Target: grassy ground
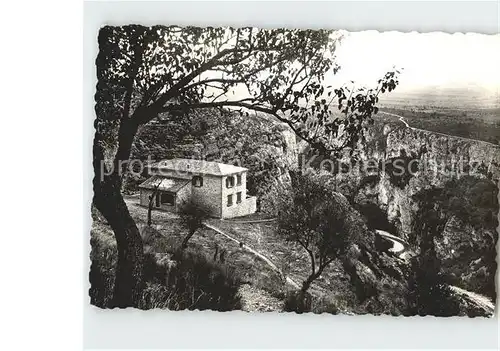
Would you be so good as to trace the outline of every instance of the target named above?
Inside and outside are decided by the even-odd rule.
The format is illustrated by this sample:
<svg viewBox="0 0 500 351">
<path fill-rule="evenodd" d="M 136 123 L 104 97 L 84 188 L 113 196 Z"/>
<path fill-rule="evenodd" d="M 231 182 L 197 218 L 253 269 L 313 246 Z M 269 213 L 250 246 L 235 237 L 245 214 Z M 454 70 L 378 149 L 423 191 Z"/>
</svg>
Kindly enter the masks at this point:
<svg viewBox="0 0 500 351">
<path fill-rule="evenodd" d="M 202 228 L 190 239 L 188 249 L 204 256 L 208 259 L 223 264 L 233 271 L 243 284 L 240 292 L 243 296 L 242 302 L 246 310 L 257 310 L 262 311 L 282 309 L 282 300 L 285 295 L 285 280 L 265 262 L 226 237 L 208 228 Z M 187 233 L 182 226 L 180 218 L 176 214 L 155 210 L 152 214 L 153 228 L 162 234 L 162 238 L 156 238 L 149 249 L 154 253 L 161 254 L 168 248 L 179 246 Z M 137 196 L 125 196 L 125 200 L 132 216 L 141 231 L 145 227 L 147 218 L 147 209 L 139 205 Z"/>
<path fill-rule="evenodd" d="M 308 256 L 304 249 L 293 243 L 286 242 L 276 235 L 276 224 L 272 222 L 268 223 L 235 223 L 229 220 L 218 220 L 212 219 L 210 223 L 267 257 L 274 263 L 288 276 L 294 281 L 300 285 L 307 277 L 310 273 L 310 261 Z M 339 262 L 334 261 L 324 272 L 318 280 L 314 282 L 311 288 L 311 293 L 316 296 L 329 295 L 338 295 L 344 298 L 348 297 L 351 293 L 349 279 L 345 273 Z"/>
<path fill-rule="evenodd" d="M 256 310 L 261 311 L 276 310 L 280 311 L 287 289 L 284 278 L 264 261 L 237 243 L 218 233 L 207 228 L 199 229 L 189 242 L 189 249 L 199 253 L 203 253 L 206 257 L 220 262 L 222 251 L 224 264 L 233 269 L 235 273 L 243 282 L 241 292 L 245 297 L 242 302 L 245 310 Z M 209 223 L 270 259 L 283 273 L 300 285 L 308 276 L 310 268 L 309 258 L 304 250 L 295 244 L 286 242 L 276 235 L 276 226 L 275 222 L 255 223 L 238 223 L 234 220 L 225 220 L 211 219 Z M 323 275 L 312 285 L 310 292 L 319 299 L 336 299 L 336 306 L 349 305 L 346 301 L 354 299 L 349 280 L 339 262 L 334 262 L 325 271 Z M 186 234 L 177 215 L 171 213 L 159 211 L 152 211 L 153 227 L 161 233 L 163 238 L 156 240 L 152 251 L 162 253 L 162 246 L 179 245 Z M 132 216 L 140 228 L 145 226 L 147 215 L 147 209 L 138 204 L 138 196 L 126 196 L 125 200 Z M 251 215 L 248 220 L 263 219 L 258 215 Z M 242 217 L 237 221 L 244 221 L 248 218 Z"/>
</svg>

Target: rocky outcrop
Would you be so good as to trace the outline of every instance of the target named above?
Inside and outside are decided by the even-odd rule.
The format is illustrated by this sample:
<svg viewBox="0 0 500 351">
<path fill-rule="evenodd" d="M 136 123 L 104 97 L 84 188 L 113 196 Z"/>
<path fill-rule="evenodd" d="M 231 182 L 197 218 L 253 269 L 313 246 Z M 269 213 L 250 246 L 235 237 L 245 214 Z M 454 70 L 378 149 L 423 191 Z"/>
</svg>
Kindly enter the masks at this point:
<svg viewBox="0 0 500 351">
<path fill-rule="evenodd" d="M 382 170 L 377 188 L 378 195 L 376 200 L 382 209 L 386 209 L 389 220 L 396 223 L 402 237 L 408 238 L 411 231 L 417 204 L 412 199 L 414 195 L 425 189 L 433 187 L 442 187 L 448 181 L 469 175 L 482 179 L 489 179 L 496 184 L 500 177 L 500 147 L 484 142 L 471 140 L 425 131 L 408 128 L 401 128 L 387 134 L 386 151 L 384 157 L 384 161 L 401 159 L 402 155 L 409 155 L 417 166 L 414 171 L 406 169 L 405 172 L 411 173 L 406 184 L 399 186 L 391 178 L 387 168 Z"/>
<path fill-rule="evenodd" d="M 447 222 L 442 233 L 434 238 L 434 244 L 436 256 L 440 261 L 440 272 L 448 277 L 454 284 L 467 290 L 481 293 L 493 299 L 495 298 L 495 275 L 496 269 L 495 258 L 496 254 L 495 245 L 497 239 L 497 235 L 494 230 L 485 228 L 477 229 L 463 220 L 453 215 Z"/>
<path fill-rule="evenodd" d="M 450 292 L 451 297 L 455 300 L 458 306 L 458 311 L 457 315 L 463 316 L 476 317 L 492 317 L 494 313 L 495 307 L 494 303 L 486 297 L 480 295 L 460 288 L 455 286 L 449 286 L 448 288 Z"/>
<path fill-rule="evenodd" d="M 334 192 L 336 207 L 346 224 L 346 234 L 353 244 L 349 249 L 343 261 L 344 270 L 349 275 L 352 287 L 359 303 L 356 313 L 389 314 L 398 315 L 407 314 L 409 310 L 406 298 L 408 291 L 409 263 L 400 259 L 396 255 L 380 250 L 377 246 L 377 237 L 373 231 L 367 228 L 365 221 L 361 214 L 353 208 L 342 194 Z"/>
<path fill-rule="evenodd" d="M 450 180 L 470 176 L 480 179 L 486 179 L 496 184 L 500 178 L 500 147 L 489 143 L 404 127 L 390 127 L 386 125 L 375 127 L 367 137 L 367 142 L 359 146 L 358 161 L 352 165 L 352 158 L 348 153 L 339 161 L 329 161 L 336 165 L 341 163 L 340 172 L 330 172 L 338 190 L 348 197 L 352 203 L 359 205 L 370 203 L 376 205 L 385 215 L 388 220 L 396 229 L 399 236 L 406 240 L 410 239 L 412 228 L 419 205 L 414 199 L 415 195 L 426 189 L 443 187 Z M 331 169 L 331 165 L 318 157 L 311 165 L 315 168 Z M 305 158 L 311 160 L 310 156 Z"/>
<path fill-rule="evenodd" d="M 348 257 L 344 262 L 344 268 L 349 275 L 351 283 L 360 304 L 356 312 L 361 313 L 403 315 L 409 314 L 409 307 L 407 298 L 409 291 L 408 287 L 409 267 L 408 263 L 399 259 L 394 255 L 376 250 L 374 245 L 354 245 L 350 251 Z"/>
<path fill-rule="evenodd" d="M 439 262 L 436 274 L 465 291 L 480 293 L 485 298 L 495 299 L 494 275 L 496 271 L 495 244 L 497 240 L 496 223 L 492 218 L 498 213 L 497 186 L 500 176 L 500 147 L 489 143 L 404 127 L 385 126 L 376 126 L 371 132 L 366 143 L 360 146 L 357 162 L 353 165 L 351 156 L 347 153 L 339 162 L 318 158 L 310 163 L 311 156 L 305 157 L 313 168 L 326 170 L 336 191 L 343 193 L 349 200 L 366 218 L 370 228 L 386 230 L 408 241 L 412 249 L 418 254 L 422 239 L 434 248 L 436 258 Z M 364 251 L 360 247 L 353 256 L 358 258 L 345 268 L 351 272 L 352 283 L 365 291 L 366 300 L 373 302 L 383 277 L 375 273 L 386 267 L 388 271 L 395 268 L 400 271 L 389 284 L 392 288 L 385 291 L 405 292 L 404 276 L 413 269 L 392 261 L 381 262 L 382 255 L 373 256 L 374 250 L 368 246 Z M 434 207 L 440 224 L 428 238 L 424 238 L 416 227 L 416 223 L 426 223 L 429 213 L 422 214 L 422 206 Z M 475 306 L 473 301 L 455 292 L 451 297 L 467 315 L 489 315 L 485 308 Z"/>
</svg>

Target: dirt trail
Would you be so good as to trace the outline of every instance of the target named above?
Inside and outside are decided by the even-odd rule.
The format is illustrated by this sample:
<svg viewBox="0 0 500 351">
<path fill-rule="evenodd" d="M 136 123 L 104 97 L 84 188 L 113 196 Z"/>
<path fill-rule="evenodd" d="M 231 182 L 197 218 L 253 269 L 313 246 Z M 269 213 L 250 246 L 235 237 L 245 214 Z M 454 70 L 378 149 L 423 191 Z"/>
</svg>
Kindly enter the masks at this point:
<svg viewBox="0 0 500 351">
<path fill-rule="evenodd" d="M 242 243 L 238 240 L 226 233 L 220 229 L 209 223 L 205 222 L 204 225 L 206 227 L 213 230 L 231 240 L 241 245 L 241 249 L 242 248 L 250 252 L 261 259 L 268 264 L 271 268 L 277 272 L 282 276 L 284 276 L 283 272 L 268 258 L 259 252 L 248 246 Z M 289 277 L 285 277 L 287 283 L 294 287 L 294 288 L 298 289 L 301 287 Z"/>
<path fill-rule="evenodd" d="M 391 113 L 382 111 L 378 112 L 381 113 L 392 116 L 396 117 L 404 124 L 406 128 L 417 131 L 429 132 L 434 134 L 443 136 L 457 138 L 466 141 L 470 141 L 483 143 L 496 147 L 500 147 L 500 146 L 486 141 L 457 136 L 429 130 L 412 127 L 407 123 L 403 116 L 396 114 Z"/>
<path fill-rule="evenodd" d="M 492 314 L 494 313 L 495 307 L 494 303 L 488 298 L 484 296 L 464 289 L 454 286 L 449 286 L 451 290 L 460 295 L 464 295 L 468 298 L 473 301 L 479 306 L 485 310 Z"/>
<path fill-rule="evenodd" d="M 381 113 L 392 116 L 397 117 L 398 117 L 399 121 L 403 123 L 404 124 L 406 128 L 415 129 L 415 128 L 409 126 L 409 125 L 404 119 L 404 117 L 399 115 L 387 112 L 380 111 L 380 113 Z"/>
</svg>

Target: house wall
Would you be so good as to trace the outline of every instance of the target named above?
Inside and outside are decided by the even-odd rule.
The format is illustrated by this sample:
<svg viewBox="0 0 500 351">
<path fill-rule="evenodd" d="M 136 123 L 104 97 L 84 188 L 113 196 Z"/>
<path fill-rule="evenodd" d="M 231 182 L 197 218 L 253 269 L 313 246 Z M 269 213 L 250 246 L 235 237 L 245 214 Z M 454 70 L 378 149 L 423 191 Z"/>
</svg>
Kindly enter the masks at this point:
<svg viewBox="0 0 500 351">
<path fill-rule="evenodd" d="M 210 175 L 203 175 L 203 187 L 197 187 L 190 185 L 189 186 L 191 189 L 191 195 L 193 202 L 199 205 L 205 209 L 211 216 L 217 217 L 221 217 L 222 209 L 222 177 L 218 176 Z"/>
<path fill-rule="evenodd" d="M 154 203 L 153 207 L 155 209 L 160 209 L 171 212 L 178 212 L 183 203 L 186 203 L 189 199 L 191 195 L 191 185 L 187 183 L 187 185 L 180 189 L 176 194 L 176 201 L 174 206 L 162 203 L 160 207 L 156 207 Z M 149 196 L 152 194 L 153 190 L 147 189 L 140 189 L 140 205 L 147 207 L 149 206 Z"/>
<path fill-rule="evenodd" d="M 234 203 L 231 207 L 227 207 L 224 209 L 223 218 L 230 218 L 243 216 L 251 214 L 256 212 L 256 197 L 251 197 L 247 198 L 242 198 L 242 202 L 238 204 Z"/>
<path fill-rule="evenodd" d="M 177 193 L 176 208 L 164 205 L 161 208 L 166 210 L 178 212 L 180 204 L 188 202 L 190 198 L 197 204 L 201 206 L 212 216 L 222 218 L 228 218 L 247 215 L 256 212 L 256 197 L 251 197 L 247 198 L 247 191 L 246 186 L 247 176 L 247 172 L 245 171 L 240 173 L 242 177 L 241 181 L 241 185 L 237 185 L 237 173 L 230 175 L 235 177 L 235 185 L 230 188 L 226 188 L 226 180 L 228 176 L 202 175 L 203 179 L 203 187 L 194 187 L 190 182 Z M 164 176 L 182 178 L 191 180 L 193 175 L 172 171 L 164 171 L 152 173 Z M 148 206 L 149 201 L 148 197 L 151 192 L 146 189 L 141 189 L 141 205 Z M 228 195 L 233 195 L 233 202 L 231 206 L 227 207 L 227 199 Z M 242 202 L 236 203 L 238 192 L 241 192 L 241 196 Z"/>
<path fill-rule="evenodd" d="M 235 176 L 235 183 L 234 187 L 228 188 L 226 186 L 226 180 L 227 176 L 222 177 L 222 218 L 228 218 L 247 215 L 256 212 L 256 199 L 253 197 L 247 199 L 247 191 L 246 187 L 247 173 L 246 171 L 241 173 L 242 177 L 241 185 L 237 185 L 236 180 L 236 174 L 230 176 Z M 228 202 L 227 199 L 229 194 L 233 196 L 233 202 L 231 206 L 227 206 Z M 241 203 L 236 202 L 237 198 L 236 193 L 241 192 Z"/>
<path fill-rule="evenodd" d="M 152 190 L 140 188 L 140 205 L 143 206 L 148 207 L 149 205 L 149 196 L 151 195 L 152 191 Z"/>
<path fill-rule="evenodd" d="M 147 189 L 141 189 L 140 192 L 140 204 L 143 206 L 148 207 L 149 205 L 149 196 L 152 194 L 153 190 Z M 154 202 L 153 205 L 153 209 L 161 209 L 170 212 L 176 212 L 176 206 L 166 205 L 168 204 L 163 204 L 159 207 L 156 206 L 156 202 Z"/>
<path fill-rule="evenodd" d="M 183 205 L 187 203 L 190 199 L 192 194 L 192 187 L 191 183 L 188 183 L 176 193 L 176 207 L 175 211 L 178 212 L 180 211 Z"/>
</svg>

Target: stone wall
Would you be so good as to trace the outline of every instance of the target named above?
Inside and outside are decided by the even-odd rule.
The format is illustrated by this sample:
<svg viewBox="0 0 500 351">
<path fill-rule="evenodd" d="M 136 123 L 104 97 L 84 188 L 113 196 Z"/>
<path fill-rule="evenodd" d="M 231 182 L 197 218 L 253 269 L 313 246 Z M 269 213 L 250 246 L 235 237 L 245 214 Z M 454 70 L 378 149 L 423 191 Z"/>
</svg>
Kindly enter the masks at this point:
<svg viewBox="0 0 500 351">
<path fill-rule="evenodd" d="M 175 205 L 161 204 L 158 208 L 154 203 L 153 206 L 154 209 L 159 209 L 174 213 L 178 212 L 183 204 L 187 203 L 187 202 L 191 196 L 191 185 L 187 184 L 178 191 L 175 195 Z M 149 198 L 153 191 L 149 189 L 140 189 L 140 205 L 145 207 L 149 207 Z"/>
<path fill-rule="evenodd" d="M 191 195 L 193 202 L 201 206 L 206 210 L 209 215 L 216 217 L 220 217 L 222 213 L 222 177 L 218 176 L 210 175 L 203 175 L 203 185 L 200 187 L 191 186 L 192 188 L 192 193 Z"/>
<path fill-rule="evenodd" d="M 256 212 L 256 197 L 250 197 L 246 198 L 242 198 L 241 203 L 237 203 L 233 201 L 233 205 L 229 207 L 224 208 L 223 213 L 223 218 L 229 218 L 245 216 Z"/>
<path fill-rule="evenodd" d="M 236 175 L 226 176 L 222 178 L 222 218 L 228 218 L 242 216 L 250 214 L 256 212 L 256 197 L 247 197 L 246 181 L 247 183 L 247 172 L 243 172 L 241 175 L 241 184 L 239 185 L 237 184 Z M 234 186 L 232 187 L 226 187 L 226 179 L 229 177 L 235 177 Z M 228 207 L 228 197 L 230 194 L 232 197 L 232 205 Z M 239 204 L 237 201 L 237 194 L 241 192 L 241 201 Z"/>
</svg>

